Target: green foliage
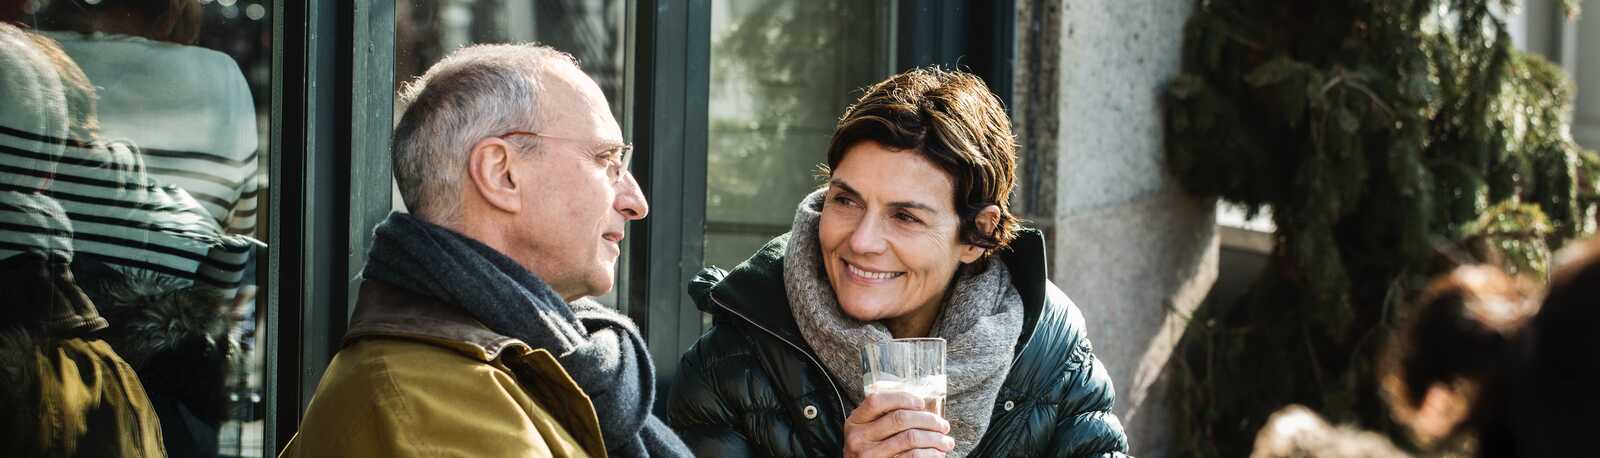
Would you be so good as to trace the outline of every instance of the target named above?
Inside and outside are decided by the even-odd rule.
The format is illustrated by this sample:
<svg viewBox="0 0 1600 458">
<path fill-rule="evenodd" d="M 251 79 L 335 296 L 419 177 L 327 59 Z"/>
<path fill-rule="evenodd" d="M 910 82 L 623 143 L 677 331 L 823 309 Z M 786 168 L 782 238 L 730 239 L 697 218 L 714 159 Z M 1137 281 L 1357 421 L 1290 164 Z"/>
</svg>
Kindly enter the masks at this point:
<svg viewBox="0 0 1600 458">
<path fill-rule="evenodd" d="M 1551 251 L 1545 240 L 1553 231 L 1544 212 L 1536 205 L 1522 203 L 1513 199 L 1496 205 L 1485 212 L 1475 221 L 1464 226 L 1464 233 L 1474 254 L 1480 259 L 1493 259 L 1511 274 L 1543 279 L 1548 278 Z"/>
<path fill-rule="evenodd" d="M 1574 143 L 1569 132 L 1573 87 L 1558 67 L 1512 48 L 1502 15 L 1514 2 L 1507 0 L 1328 0 L 1309 2 L 1262 0 L 1204 0 L 1185 30 L 1185 72 L 1171 82 L 1167 92 L 1167 158 L 1172 171 L 1189 191 L 1272 211 L 1278 242 L 1265 273 L 1239 303 L 1211 305 L 1197 313 L 1181 348 L 1174 388 L 1184 449 L 1202 455 L 1247 455 L 1251 439 L 1269 413 L 1290 403 L 1308 404 L 1335 419 L 1393 431 L 1375 387 L 1375 355 L 1409 298 L 1431 277 L 1472 254 L 1540 279 L 1546 273 L 1550 248 L 1594 231 L 1600 163 Z"/>
</svg>

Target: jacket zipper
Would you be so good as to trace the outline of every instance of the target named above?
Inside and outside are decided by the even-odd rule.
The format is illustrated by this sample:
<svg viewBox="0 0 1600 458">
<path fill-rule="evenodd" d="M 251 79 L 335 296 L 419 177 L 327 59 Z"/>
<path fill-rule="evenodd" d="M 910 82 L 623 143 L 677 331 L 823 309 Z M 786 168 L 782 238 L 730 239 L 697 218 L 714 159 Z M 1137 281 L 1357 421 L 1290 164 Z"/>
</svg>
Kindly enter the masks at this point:
<svg viewBox="0 0 1600 458">
<path fill-rule="evenodd" d="M 849 415 L 845 411 L 841 393 L 824 366 L 801 347 L 789 341 L 773 331 L 763 326 L 739 312 L 725 305 L 714 297 L 710 297 L 712 303 L 740 318 L 777 339 L 789 345 L 803 355 L 823 373 L 834 393 L 840 409 L 841 414 Z"/>
</svg>

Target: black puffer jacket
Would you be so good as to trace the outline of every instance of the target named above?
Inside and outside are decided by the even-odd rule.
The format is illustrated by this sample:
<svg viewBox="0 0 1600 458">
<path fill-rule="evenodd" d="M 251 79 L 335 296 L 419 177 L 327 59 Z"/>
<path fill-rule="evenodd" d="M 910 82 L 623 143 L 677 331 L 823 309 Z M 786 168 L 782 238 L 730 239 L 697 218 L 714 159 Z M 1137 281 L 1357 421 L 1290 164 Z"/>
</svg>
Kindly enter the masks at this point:
<svg viewBox="0 0 1600 458">
<path fill-rule="evenodd" d="M 855 405 L 850 406 L 800 333 L 790 311 L 783 283 L 783 258 L 788 235 L 774 239 L 729 274 L 714 268 L 702 272 L 690 285 L 690 293 L 702 310 L 714 315 L 714 327 L 683 355 L 669 405 L 669 422 L 698 456 L 839 456 L 843 447 L 842 425 Z M 1118 417 L 1110 412 L 1115 392 L 1105 370 L 1093 355 L 1081 313 L 1061 291 L 1047 280 L 1043 238 L 1037 231 L 1025 230 L 1002 256 L 1025 305 L 1025 319 L 1017 356 L 997 399 L 990 426 L 971 456 L 1119 456 L 1128 448 Z"/>
</svg>

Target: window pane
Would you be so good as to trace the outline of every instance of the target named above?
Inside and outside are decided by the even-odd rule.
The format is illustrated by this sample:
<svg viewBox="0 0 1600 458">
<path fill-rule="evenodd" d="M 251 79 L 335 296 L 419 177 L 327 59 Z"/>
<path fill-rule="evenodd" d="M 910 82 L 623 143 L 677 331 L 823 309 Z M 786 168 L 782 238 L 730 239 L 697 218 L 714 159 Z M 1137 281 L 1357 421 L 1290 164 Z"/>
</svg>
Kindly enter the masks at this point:
<svg viewBox="0 0 1600 458">
<path fill-rule="evenodd" d="M 395 88 L 421 75 L 455 49 L 472 44 L 537 42 L 570 54 L 578 60 L 580 66 L 600 87 L 627 136 L 626 126 L 630 117 L 624 112 L 626 75 L 625 58 L 627 1 L 618 0 L 409 0 L 396 3 L 396 39 Z M 596 300 L 609 306 L 617 306 L 617 287 Z M 627 244 L 623 244 L 623 252 L 617 267 L 619 279 L 626 270 Z M 405 210 L 397 186 L 394 193 L 395 210 Z M 396 107 L 395 116 L 401 115 L 400 107 Z"/>
<path fill-rule="evenodd" d="M 713 0 L 705 263 L 730 269 L 770 238 L 788 231 L 798 201 L 820 184 L 815 177 L 838 117 L 863 88 L 886 77 L 892 71 L 893 2 L 868 2 L 849 0 Z"/>
<path fill-rule="evenodd" d="M 453 50 L 470 44 L 537 42 L 568 53 L 577 58 L 583 70 L 601 87 L 612 107 L 614 117 L 623 120 L 624 51 L 626 2 L 619 0 L 410 0 L 396 3 L 396 87 L 418 76 Z"/>
<path fill-rule="evenodd" d="M 254 298 L 264 272 L 253 267 L 267 258 L 263 240 L 266 176 L 271 44 L 270 3 L 244 0 L 191 0 L 108 2 L 33 0 L 0 20 L 25 24 L 31 31 L 12 30 L 0 47 L 0 157 L 0 264 L 9 275 L 0 276 L 0 290 L 20 300 L 5 306 L 7 339 L 26 333 L 25 344 L 4 349 L 35 351 L 45 363 L 23 380 L 39 384 L 25 404 L 55 402 L 90 418 L 87 431 L 65 432 L 83 455 L 109 455 L 158 446 L 171 456 L 262 456 L 262 319 Z M 49 451 L 74 446 L 66 442 L 35 443 L 50 435 L 28 434 L 19 438 Z M 73 395 L 74 377 L 91 381 L 89 402 Z M 22 421 L 43 422 L 46 431 L 62 419 L 47 414 Z"/>
</svg>

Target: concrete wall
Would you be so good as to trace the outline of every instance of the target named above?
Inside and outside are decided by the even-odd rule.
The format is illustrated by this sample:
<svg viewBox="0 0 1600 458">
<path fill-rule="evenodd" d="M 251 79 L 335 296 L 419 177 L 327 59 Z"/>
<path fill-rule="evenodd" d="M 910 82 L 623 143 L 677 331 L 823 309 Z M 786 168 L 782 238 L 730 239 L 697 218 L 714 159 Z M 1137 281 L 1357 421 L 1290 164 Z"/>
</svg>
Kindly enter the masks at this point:
<svg viewBox="0 0 1600 458">
<path fill-rule="evenodd" d="M 1600 13 L 1591 7 L 1574 22 L 1561 14 L 1554 0 L 1525 0 L 1519 12 L 1507 18 L 1508 29 L 1515 45 L 1522 50 L 1539 54 L 1561 66 L 1573 80 L 1577 88 L 1572 130 L 1573 139 L 1586 148 L 1600 149 Z"/>
<path fill-rule="evenodd" d="M 1587 2 L 1587 13 L 1583 15 L 1577 25 L 1574 55 L 1574 61 L 1568 67 L 1578 86 L 1573 129 L 1574 138 L 1585 147 L 1593 149 L 1600 149 L 1600 7 L 1599 2 Z"/>
<path fill-rule="evenodd" d="M 1175 456 L 1183 453 L 1168 448 L 1173 441 L 1166 401 L 1165 377 L 1168 360 L 1185 327 L 1187 317 L 1206 296 L 1217 276 L 1218 243 L 1214 202 L 1189 197 L 1165 171 L 1164 131 L 1160 101 L 1164 86 L 1180 70 L 1183 28 L 1193 9 L 1193 2 L 1168 0 L 1089 0 L 1065 2 L 1060 13 L 1059 120 L 1056 189 L 1054 279 L 1085 313 L 1097 356 L 1102 359 L 1117 387 L 1117 413 L 1123 421 L 1137 456 Z"/>
</svg>

